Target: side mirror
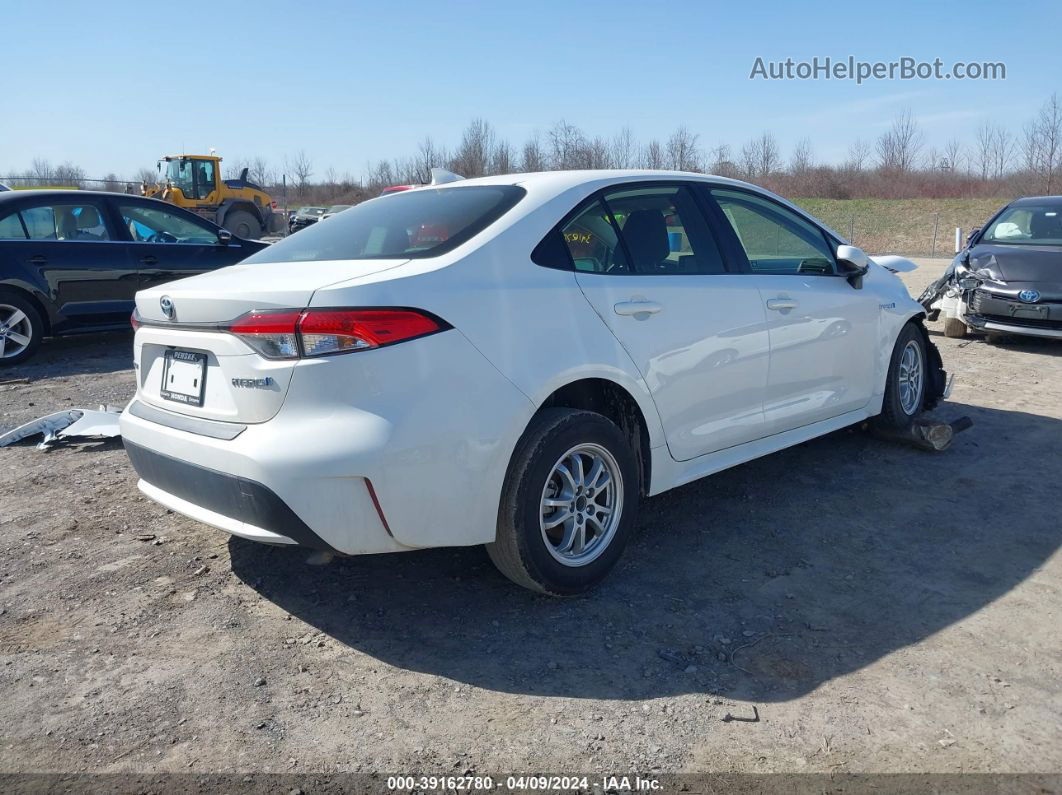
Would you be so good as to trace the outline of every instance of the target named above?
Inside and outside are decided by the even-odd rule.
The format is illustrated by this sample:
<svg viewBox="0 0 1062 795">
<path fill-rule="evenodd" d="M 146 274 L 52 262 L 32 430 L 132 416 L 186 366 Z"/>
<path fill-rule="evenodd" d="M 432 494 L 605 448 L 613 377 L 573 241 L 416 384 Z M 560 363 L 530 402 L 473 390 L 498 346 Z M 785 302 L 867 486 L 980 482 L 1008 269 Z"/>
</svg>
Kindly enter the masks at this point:
<svg viewBox="0 0 1062 795">
<path fill-rule="evenodd" d="M 861 289 L 863 276 L 869 271 L 869 258 L 862 250 L 856 247 L 847 245 L 839 245 L 836 251 L 836 258 L 842 275 L 846 277 L 854 289 Z"/>
<path fill-rule="evenodd" d="M 232 233 L 225 229 L 219 229 L 217 234 L 219 246 L 228 246 L 231 241 L 232 241 L 233 237 Z"/>
<path fill-rule="evenodd" d="M 981 227 L 974 227 L 970 232 L 966 239 L 966 244 L 969 245 L 973 240 L 981 231 Z"/>
</svg>

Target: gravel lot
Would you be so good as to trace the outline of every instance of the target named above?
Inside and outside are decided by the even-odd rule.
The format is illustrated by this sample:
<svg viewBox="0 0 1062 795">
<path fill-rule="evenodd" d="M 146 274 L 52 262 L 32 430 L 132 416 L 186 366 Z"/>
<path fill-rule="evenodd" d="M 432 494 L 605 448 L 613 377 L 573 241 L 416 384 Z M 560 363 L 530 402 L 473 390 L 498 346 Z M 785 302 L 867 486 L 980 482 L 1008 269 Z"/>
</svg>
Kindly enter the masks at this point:
<svg viewBox="0 0 1062 795">
<path fill-rule="evenodd" d="M 42 453 L 27 445 L 0 451 L 0 772 L 284 772 L 483 773 L 772 772 L 1062 772 L 1062 530 L 1057 493 L 1062 477 L 1062 344 L 1024 340 L 998 346 L 943 338 L 940 323 L 930 325 L 957 386 L 936 415 L 975 421 L 949 451 L 930 455 L 849 429 L 651 499 L 642 508 L 640 534 L 607 584 L 589 597 L 567 600 L 538 597 L 508 584 L 477 548 L 346 559 L 314 567 L 302 551 L 258 546 L 185 519 L 140 497 L 120 442 L 89 443 Z M 124 402 L 133 391 L 129 334 L 47 343 L 34 363 L 0 373 L 0 381 L 28 376 L 29 382 L 0 385 L 0 429 L 61 408 Z M 928 261 L 908 281 L 913 293 L 942 271 L 944 260 Z"/>
</svg>

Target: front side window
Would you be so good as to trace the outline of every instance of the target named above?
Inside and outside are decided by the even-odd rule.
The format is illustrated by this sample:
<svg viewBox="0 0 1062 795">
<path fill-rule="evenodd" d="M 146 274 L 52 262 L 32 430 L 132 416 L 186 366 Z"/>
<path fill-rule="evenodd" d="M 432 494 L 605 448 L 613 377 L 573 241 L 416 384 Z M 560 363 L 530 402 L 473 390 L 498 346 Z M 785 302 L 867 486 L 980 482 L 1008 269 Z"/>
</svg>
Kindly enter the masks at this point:
<svg viewBox="0 0 1062 795">
<path fill-rule="evenodd" d="M 798 214 L 772 201 L 744 192 L 713 189 L 711 194 L 728 220 L 746 254 L 752 271 L 779 274 L 831 274 L 835 272 L 834 256 L 821 231 Z"/>
<path fill-rule="evenodd" d="M 374 259 L 386 258 L 401 259 L 434 257 L 456 248 L 495 222 L 526 194 L 522 188 L 511 185 L 477 185 L 473 186 L 419 189 L 368 200 L 332 217 L 328 223 L 312 225 L 248 258 L 245 262 L 277 262 Z"/>
<path fill-rule="evenodd" d="M 653 275 L 698 274 L 720 274 L 726 271 L 719 250 L 707 223 L 690 190 L 682 186 L 658 186 L 615 190 L 604 194 L 604 200 L 620 230 L 632 273 Z"/>
<path fill-rule="evenodd" d="M 99 208 L 92 205 L 74 204 L 56 204 L 22 210 L 21 215 L 30 239 L 39 240 L 84 241 L 106 241 L 111 239 Z"/>
<path fill-rule="evenodd" d="M 218 242 L 217 234 L 212 230 L 182 216 L 152 207 L 131 204 L 119 206 L 119 211 L 132 239 L 137 242 L 164 243 L 199 245 L 212 245 Z"/>
<path fill-rule="evenodd" d="M 1005 209 L 995 221 L 986 229 L 979 242 L 1024 245 L 1062 245 L 1062 203 L 1046 203 L 1042 205 L 1022 205 Z"/>
</svg>

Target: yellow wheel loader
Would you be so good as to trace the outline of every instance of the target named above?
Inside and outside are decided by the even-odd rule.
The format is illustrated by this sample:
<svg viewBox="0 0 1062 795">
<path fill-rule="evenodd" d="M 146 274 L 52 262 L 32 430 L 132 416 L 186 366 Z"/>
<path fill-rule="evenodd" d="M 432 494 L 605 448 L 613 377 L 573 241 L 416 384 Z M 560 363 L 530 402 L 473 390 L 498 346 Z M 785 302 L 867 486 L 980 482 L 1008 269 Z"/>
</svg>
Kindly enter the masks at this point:
<svg viewBox="0 0 1062 795">
<path fill-rule="evenodd" d="M 159 178 L 155 185 L 142 184 L 141 190 L 142 195 L 161 199 L 194 212 L 226 229 L 241 238 L 256 239 L 268 234 L 283 233 L 287 230 L 286 215 L 276 209 L 276 203 L 265 190 L 247 180 L 247 169 L 243 169 L 238 179 L 222 180 L 220 166 L 221 158 L 215 155 L 167 155 L 158 161 Z"/>
</svg>

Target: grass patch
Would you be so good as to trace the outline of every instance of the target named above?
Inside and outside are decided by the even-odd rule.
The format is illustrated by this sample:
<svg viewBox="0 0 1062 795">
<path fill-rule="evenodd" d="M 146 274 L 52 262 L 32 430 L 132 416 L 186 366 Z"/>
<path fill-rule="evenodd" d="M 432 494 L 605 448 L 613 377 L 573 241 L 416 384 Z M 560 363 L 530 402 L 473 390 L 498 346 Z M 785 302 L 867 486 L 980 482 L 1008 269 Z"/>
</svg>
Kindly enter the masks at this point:
<svg viewBox="0 0 1062 795">
<path fill-rule="evenodd" d="M 793 202 L 815 216 L 868 253 L 890 253 L 910 255 L 950 257 L 953 253 L 954 229 L 961 226 L 964 240 L 971 229 L 981 225 L 1009 200 L 1000 198 L 958 199 L 845 199 L 795 198 Z M 938 232 L 934 246 L 934 224 Z"/>
</svg>

